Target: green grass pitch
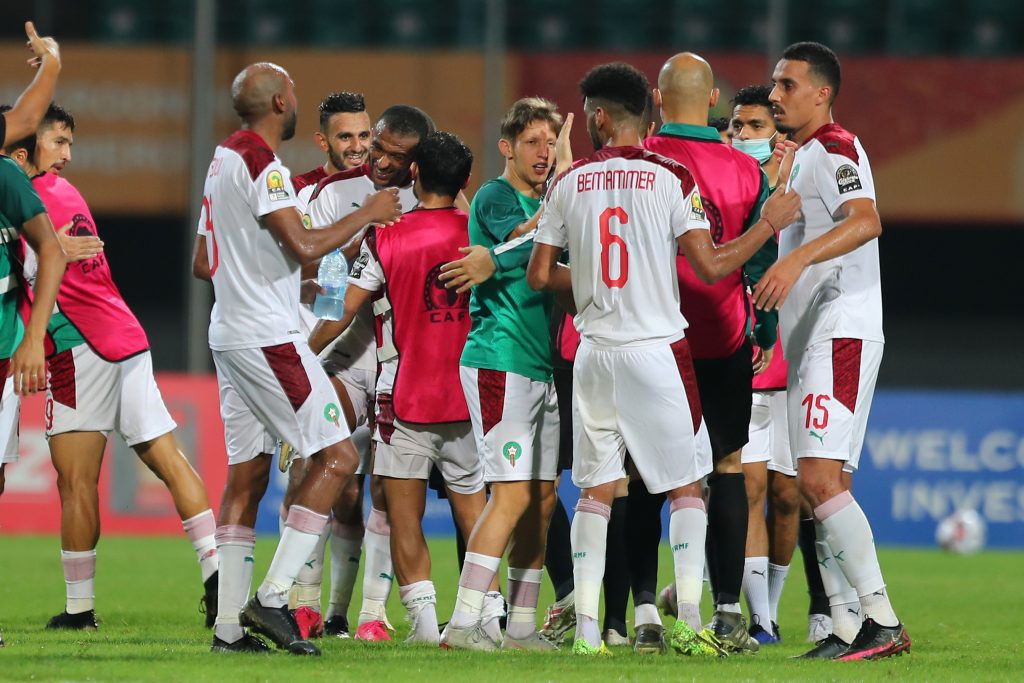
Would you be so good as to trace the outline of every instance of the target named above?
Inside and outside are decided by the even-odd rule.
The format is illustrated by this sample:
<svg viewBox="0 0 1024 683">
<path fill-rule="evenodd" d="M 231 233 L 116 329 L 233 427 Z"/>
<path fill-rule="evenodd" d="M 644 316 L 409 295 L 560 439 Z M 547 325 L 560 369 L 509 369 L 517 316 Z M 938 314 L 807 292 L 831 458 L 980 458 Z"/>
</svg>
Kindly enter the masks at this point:
<svg viewBox="0 0 1024 683">
<path fill-rule="evenodd" d="M 965 558 L 927 550 L 883 550 L 880 556 L 896 609 L 907 625 L 914 644 L 908 655 L 875 663 L 799 662 L 788 658 L 806 649 L 806 593 L 798 555 L 786 586 L 780 613 L 784 644 L 764 649 L 758 655 L 714 661 L 693 661 L 674 655 L 641 658 L 620 647 L 609 660 L 574 658 L 567 648 L 553 654 L 448 652 L 403 644 L 370 644 L 332 639 L 322 640 L 323 658 L 299 659 L 279 652 L 268 655 L 212 655 L 208 650 L 212 635 L 204 629 L 197 607 L 201 590 L 198 568 L 184 538 L 111 537 L 100 540 L 96 589 L 100 631 L 88 633 L 48 633 L 42 628 L 48 618 L 63 608 L 63 585 L 56 537 L 0 536 L 0 623 L 7 646 L 0 650 L 0 680 L 25 681 L 302 681 L 470 681 L 474 683 L 516 683 L 520 681 L 749 680 L 867 680 L 972 681 L 1021 680 L 1024 675 L 1024 635 L 1019 618 L 1024 608 L 1024 554 L 993 551 Z M 435 581 L 439 594 L 438 616 L 444 621 L 451 612 L 458 575 L 452 540 L 431 539 Z M 263 537 L 257 545 L 256 581 L 264 576 L 276 539 Z M 408 628 L 396 594 L 388 611 L 401 639 Z M 668 582 L 671 571 L 667 547 L 663 546 L 662 580 Z M 541 595 L 542 609 L 552 598 L 549 584 Z M 705 599 L 704 617 L 711 616 Z"/>
</svg>

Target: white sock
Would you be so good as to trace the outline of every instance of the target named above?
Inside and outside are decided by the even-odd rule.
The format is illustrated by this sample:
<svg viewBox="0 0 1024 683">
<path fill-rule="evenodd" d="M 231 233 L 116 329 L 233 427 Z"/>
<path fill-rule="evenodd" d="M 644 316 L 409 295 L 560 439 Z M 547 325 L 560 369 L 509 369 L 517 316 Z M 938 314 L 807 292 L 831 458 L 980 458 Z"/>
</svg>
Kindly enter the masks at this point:
<svg viewBox="0 0 1024 683">
<path fill-rule="evenodd" d="M 327 618 L 329 619 L 336 615 L 347 617 L 358 572 L 363 540 L 364 530 L 362 525 L 345 525 L 333 521 L 330 544 L 331 560 L 330 570 L 331 578 L 331 591 Z"/>
<path fill-rule="evenodd" d="M 861 607 L 856 592 L 849 583 L 833 555 L 828 540 L 826 531 L 820 522 L 815 521 L 815 546 L 819 569 L 826 594 L 829 600 L 832 623 L 832 633 L 847 643 L 851 643 L 859 630 L 862 622 Z"/>
<path fill-rule="evenodd" d="M 637 626 L 647 624 L 652 624 L 661 625 L 660 615 L 656 606 L 651 603 L 646 603 L 634 606 L 634 624 Z"/>
<path fill-rule="evenodd" d="M 486 595 L 501 562 L 501 558 L 471 552 L 467 552 L 459 582 L 455 608 L 450 623 L 454 628 L 468 628 L 480 623 Z"/>
<path fill-rule="evenodd" d="M 508 578 L 509 608 L 506 633 L 511 637 L 517 639 L 526 638 L 536 631 L 536 614 L 542 577 L 542 569 L 516 568 L 508 567 Z"/>
<path fill-rule="evenodd" d="M 202 578 L 204 582 L 218 570 L 219 564 L 217 553 L 215 536 L 216 528 L 216 521 L 211 509 L 208 509 L 188 519 L 182 521 L 183 527 L 196 553 L 201 569 Z"/>
<path fill-rule="evenodd" d="M 480 626 L 492 641 L 500 643 L 502 640 L 501 625 L 500 624 L 501 618 L 507 616 L 506 603 L 502 594 L 498 591 L 488 591 L 484 596 L 483 606 L 480 616 Z"/>
<path fill-rule="evenodd" d="M 842 558 L 839 565 L 859 597 L 864 609 L 864 619 L 871 618 L 880 625 L 892 627 L 899 623 L 887 596 L 869 521 L 849 491 L 845 491 L 815 508 L 815 514 L 828 534 L 829 543 L 835 557 Z"/>
<path fill-rule="evenodd" d="M 217 528 L 215 535 L 220 563 L 218 582 L 218 612 L 215 628 L 215 636 L 226 643 L 233 643 L 242 637 L 243 631 L 239 623 L 239 614 L 249 595 L 254 567 L 253 554 L 255 542 L 254 529 L 238 525 L 225 525 Z"/>
<path fill-rule="evenodd" d="M 372 508 L 367 524 L 364 538 L 365 550 L 365 565 L 363 581 L 363 598 L 357 625 L 379 620 L 386 621 L 386 605 L 393 583 L 393 569 L 390 550 L 390 529 L 385 512 Z"/>
<path fill-rule="evenodd" d="M 330 534 L 331 524 L 325 524 L 320 534 L 312 552 L 307 560 L 300 568 L 289 594 L 289 608 L 294 609 L 302 607 L 309 607 L 320 613 L 321 608 L 320 601 L 323 572 L 323 565 L 327 539 Z"/>
<path fill-rule="evenodd" d="M 609 506 L 592 499 L 581 498 L 577 504 L 576 511 L 571 524 L 571 545 L 573 553 L 575 600 L 578 628 L 576 637 L 586 640 L 591 646 L 599 647 L 601 643 L 600 628 L 598 624 L 600 596 L 605 566 L 608 523 L 611 511 Z"/>
<path fill-rule="evenodd" d="M 257 591 L 257 596 L 261 605 L 272 608 L 287 606 L 289 592 L 300 569 L 312 553 L 328 520 L 327 515 L 321 514 L 298 505 L 292 505 L 289 510 L 287 523 L 265 579 Z"/>
<path fill-rule="evenodd" d="M 773 624 L 778 624 L 778 608 L 784 586 L 789 570 L 789 565 L 777 565 L 769 562 L 768 567 L 768 588 L 770 617 Z"/>
<path fill-rule="evenodd" d="M 94 585 L 96 566 L 96 550 L 80 551 L 66 551 L 61 549 L 61 558 L 66 587 L 66 606 L 65 611 L 69 614 L 77 614 L 94 609 Z"/>
<path fill-rule="evenodd" d="M 771 622 L 768 577 L 768 556 L 745 557 L 742 590 L 746 597 L 750 619 L 751 626 L 757 624 L 771 633 Z"/>
<path fill-rule="evenodd" d="M 707 515 L 702 499 L 691 497 L 684 497 L 673 500 L 670 505 L 669 538 L 673 557 L 677 600 L 677 618 L 686 622 L 690 627 L 699 632 L 702 627 L 699 608 L 703 587 L 702 579 L 705 561 L 705 546 L 707 531 Z"/>
<path fill-rule="evenodd" d="M 440 637 L 436 612 L 436 591 L 433 584 L 430 580 L 426 580 L 399 587 L 399 592 L 402 603 L 405 607 L 415 630 L 411 635 L 410 639 L 419 642 L 438 643 Z"/>
</svg>

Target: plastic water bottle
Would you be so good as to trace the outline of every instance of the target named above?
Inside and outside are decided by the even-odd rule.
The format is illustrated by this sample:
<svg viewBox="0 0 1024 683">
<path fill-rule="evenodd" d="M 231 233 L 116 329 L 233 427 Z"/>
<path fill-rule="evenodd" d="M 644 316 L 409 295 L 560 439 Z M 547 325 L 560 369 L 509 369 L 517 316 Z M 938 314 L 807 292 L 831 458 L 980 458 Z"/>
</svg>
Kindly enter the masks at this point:
<svg viewBox="0 0 1024 683">
<path fill-rule="evenodd" d="M 348 274 L 348 266 L 346 258 L 339 249 L 329 253 L 322 258 L 318 272 L 318 283 L 326 292 L 316 294 L 313 310 L 314 314 L 319 318 L 338 321 L 343 317 L 345 292 Z"/>
</svg>

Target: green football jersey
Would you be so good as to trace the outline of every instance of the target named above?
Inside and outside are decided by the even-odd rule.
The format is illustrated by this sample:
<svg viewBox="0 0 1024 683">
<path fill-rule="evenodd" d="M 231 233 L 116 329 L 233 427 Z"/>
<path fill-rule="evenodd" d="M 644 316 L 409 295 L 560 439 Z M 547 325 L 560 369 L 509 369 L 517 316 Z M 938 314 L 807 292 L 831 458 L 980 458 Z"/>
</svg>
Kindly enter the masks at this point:
<svg viewBox="0 0 1024 683">
<path fill-rule="evenodd" d="M 18 312 L 19 303 L 23 294 L 19 286 L 18 278 L 22 271 L 20 240 L 21 227 L 24 223 L 46 211 L 25 172 L 10 158 L 0 155 L 0 359 L 10 358 L 24 335 L 24 327 Z"/>
<path fill-rule="evenodd" d="M 512 372 L 537 381 L 551 382 L 552 378 L 548 324 L 553 299 L 549 294 L 532 290 L 526 282 L 526 264 L 495 273 L 492 278 L 473 288 L 470 301 L 471 328 L 461 359 L 463 366 Z M 539 209 L 540 199 L 531 198 L 515 190 L 506 179 L 499 177 L 484 183 L 472 201 L 469 223 L 470 244 L 491 248 L 504 243 L 515 228 L 526 221 Z"/>
</svg>

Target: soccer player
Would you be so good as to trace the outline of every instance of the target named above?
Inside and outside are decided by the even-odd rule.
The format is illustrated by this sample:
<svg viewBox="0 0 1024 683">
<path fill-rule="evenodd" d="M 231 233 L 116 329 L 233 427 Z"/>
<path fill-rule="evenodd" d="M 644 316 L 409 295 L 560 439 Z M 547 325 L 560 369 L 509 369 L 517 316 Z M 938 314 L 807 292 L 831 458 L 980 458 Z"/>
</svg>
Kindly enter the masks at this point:
<svg viewBox="0 0 1024 683">
<path fill-rule="evenodd" d="M 299 571 L 288 604 L 294 608 L 296 621 L 304 637 L 316 637 L 325 632 L 343 638 L 350 637 L 345 608 L 325 623 L 320 614 L 320 598 L 326 541 L 332 535 L 332 572 L 331 604 L 342 602 L 347 607 L 355 581 L 363 537 L 362 502 L 362 477 L 353 479 L 334 505 L 332 522 L 326 527 L 312 555 Z M 329 94 L 318 106 L 320 127 L 313 136 L 327 157 L 323 164 L 292 178 L 298 208 L 305 224 L 312 225 L 308 213 L 309 201 L 320 181 L 341 171 L 362 167 L 368 160 L 371 126 L 363 95 L 349 91 Z M 290 445 L 281 444 L 279 467 L 288 471 L 288 482 L 281 511 L 280 523 L 282 531 L 287 517 L 287 506 L 295 495 L 305 473 L 304 459 L 292 457 Z M 357 424 L 351 410 L 347 410 L 349 398 L 346 386 L 359 386 L 332 376 L 331 380 L 337 392 L 362 464 L 367 456 L 365 451 L 369 446 L 369 427 L 365 424 Z M 314 279 L 303 280 L 303 303 L 298 307 L 303 333 L 307 338 L 318 321 L 310 306 L 320 288 Z M 307 266 L 307 276 L 315 276 L 317 263 Z M 361 371 L 366 373 L 374 371 L 372 362 Z M 318 222 L 324 226 L 334 221 L 328 220 Z M 373 386 L 371 377 L 366 386 Z"/>
<path fill-rule="evenodd" d="M 710 628 L 728 651 L 757 652 L 758 644 L 748 633 L 739 602 L 743 571 L 748 511 L 740 453 L 747 440 L 750 417 L 753 348 L 748 337 L 749 306 L 744 276 L 756 281 L 774 259 L 774 246 L 764 240 L 753 258 L 712 285 L 707 285 L 692 260 L 680 254 L 677 259 L 682 312 L 689 324 L 687 335 L 693 356 L 698 390 L 714 456 L 714 472 L 708 479 L 708 563 L 716 610 Z M 655 98 L 664 122 L 658 134 L 645 140 L 644 146 L 688 167 L 701 189 L 701 200 L 711 226 L 710 236 L 717 245 L 728 242 L 748 232 L 762 217 L 761 207 L 768 196 L 768 182 L 755 160 L 721 141 L 717 131 L 706 125 L 709 107 L 715 106 L 719 97 L 710 65 L 698 55 L 683 52 L 670 58 L 660 70 Z M 637 626 L 659 619 L 646 590 L 637 600 Z M 775 326 L 757 330 L 772 337 L 759 342 L 770 347 L 774 342 Z M 648 585 L 656 581 L 656 557 L 651 553 Z"/>
<path fill-rule="evenodd" d="M 301 566 L 312 553 L 339 493 L 359 463 L 332 386 L 299 330 L 298 313 L 300 268 L 347 242 L 369 222 L 390 222 L 400 214 L 396 194 L 389 191 L 377 193 L 346 218 L 321 230 L 306 230 L 296 207 L 288 171 L 274 151 L 294 135 L 297 105 L 293 81 L 281 67 L 265 62 L 248 65 L 233 79 L 232 104 L 243 125 L 217 147 L 207 175 L 193 263 L 194 275 L 212 279 L 216 296 L 209 333 L 218 379 L 229 463 L 228 474 L 216 535 L 221 562 L 218 614 L 212 651 L 261 651 L 261 640 L 243 632 L 246 625 L 294 654 L 320 654 L 315 646 L 302 638 L 287 605 L 288 593 Z M 265 581 L 246 604 L 251 578 L 256 510 L 267 484 L 273 440 L 286 441 L 310 461 Z"/>
<path fill-rule="evenodd" d="M 789 365 L 787 382 L 789 434 L 798 459 L 798 480 L 801 491 L 814 507 L 818 541 L 826 545 L 860 600 L 860 618 L 837 620 L 833 611 L 833 633 L 804 656 L 812 658 L 873 659 L 894 655 L 909 649 L 911 641 L 892 608 L 879 564 L 869 521 L 844 482 L 843 471 L 857 469 L 883 347 L 878 241 L 881 230 L 870 165 L 859 139 L 833 121 L 831 110 L 841 85 L 841 65 L 832 50 L 818 43 L 804 42 L 788 46 L 774 70 L 771 99 L 777 124 L 791 132 L 791 147 L 796 148 L 790 186 L 803 197 L 803 216 L 780 239 L 779 258 L 754 289 L 755 305 L 766 310 L 780 310 L 781 336 Z"/>
<path fill-rule="evenodd" d="M 607 525 L 616 484 L 624 475 L 625 451 L 650 491 L 668 494 L 671 504 L 669 536 L 673 551 L 678 599 L 678 619 L 669 643 L 680 653 L 712 656 L 723 652 L 710 636 L 703 636 L 699 610 L 707 523 L 699 480 L 711 470 L 710 454 L 695 444 L 701 413 L 685 332 L 687 323 L 680 310 L 676 255 L 681 249 L 705 282 L 713 282 L 733 272 L 795 215 L 800 199 L 793 193 L 780 193 L 764 204 L 761 218 L 742 236 L 718 247 L 713 243 L 700 193 L 689 171 L 681 165 L 641 147 L 642 115 L 649 85 L 642 73 L 623 62 L 594 67 L 580 83 L 589 131 L 597 153 L 578 162 L 549 189 L 528 272 L 531 288 L 572 292 L 581 342 L 574 366 L 574 399 L 579 417 L 572 480 L 582 490 L 572 529 L 576 595 L 577 631 L 574 652 L 590 656 L 606 652 L 597 624 L 600 583 L 604 571 Z M 557 262 L 567 249 L 572 271 Z"/>
<path fill-rule="evenodd" d="M 796 542 L 799 507 L 799 494 L 795 479 L 796 471 L 789 445 L 785 389 L 786 363 L 781 352 L 775 352 L 773 335 L 764 335 L 764 328 L 777 328 L 777 316 L 774 312 L 755 309 L 755 375 L 748 443 L 743 447 L 742 460 L 749 513 L 742 589 L 746 597 L 751 620 L 750 634 L 762 645 L 777 643 L 779 639 L 777 623 L 778 605 Z M 765 173 L 771 188 L 777 185 L 780 159 L 772 153 L 775 145 L 786 138 L 775 126 L 769 96 L 771 88 L 763 85 L 751 85 L 739 90 L 733 98 L 733 114 L 730 122 L 733 147 L 755 158 Z M 768 504 L 768 525 L 765 518 L 766 497 Z M 765 247 L 776 247 L 775 242 L 768 242 Z"/>
<path fill-rule="evenodd" d="M 65 610 L 48 621 L 47 629 L 95 629 L 94 583 L 99 525 L 99 476 L 108 433 L 117 430 L 147 466 L 167 485 L 200 563 L 208 628 L 215 620 L 218 558 L 214 538 L 216 524 L 203 483 L 176 445 L 173 434 L 175 424 L 163 402 L 154 379 L 147 337 L 115 286 L 104 254 L 69 264 L 59 290 L 56 306 L 47 329 L 48 384 L 46 410 L 48 442 L 61 500 L 61 554 L 67 593 Z M 75 122 L 71 113 L 51 103 L 37 133 L 4 149 L 30 177 L 52 220 L 69 225 L 77 237 L 90 235 L 100 244 L 90 210 L 76 188 L 60 176 L 71 159 Z"/>
<path fill-rule="evenodd" d="M 393 346 L 399 351 L 394 387 L 389 397 L 378 397 L 381 412 L 392 419 L 381 422 L 374 461 L 374 474 L 383 479 L 388 507 L 395 577 L 412 626 L 408 642 L 439 643 L 435 588 L 430 578 L 430 554 L 421 527 L 431 467 L 440 467 L 461 533 L 468 538 L 486 502 L 481 465 L 473 439 L 468 408 L 463 397 L 450 398 L 459 392 L 459 360 L 470 324 L 467 295 L 447 291 L 437 279 L 440 267 L 468 243 L 468 216 L 453 204 L 468 180 L 474 156 L 455 135 L 434 131 L 420 141 L 410 170 L 419 204 L 394 227 L 370 230 L 362 246 L 345 295 L 345 314 L 340 322 L 320 321 L 310 345 L 315 350 L 346 327 L 378 291 L 386 289 L 394 328 Z"/>
<path fill-rule="evenodd" d="M 526 282 L 524 264 L 519 263 L 473 288 L 470 303 L 472 326 L 461 359 L 462 384 L 471 415 L 476 444 L 492 495 L 468 542 L 454 613 L 441 639 L 444 647 L 489 650 L 499 648 L 500 595 L 489 591 L 510 541 L 508 579 L 510 606 L 506 637 L 534 650 L 554 647 L 536 634 L 535 617 L 549 519 L 557 499 L 554 486 L 558 461 L 558 408 L 553 384 L 548 327 L 552 297 L 530 289 Z M 483 184 L 473 200 L 469 226 L 471 243 L 499 252 L 528 249 L 533 236 L 531 219 L 537 213 L 544 185 L 556 158 L 555 144 L 563 121 L 553 104 L 541 98 L 523 98 L 514 103 L 501 120 L 499 148 L 506 161 L 504 174 Z"/>
<path fill-rule="evenodd" d="M 360 541 L 366 544 L 366 563 L 363 581 L 363 597 L 355 638 L 370 641 L 388 641 L 391 628 L 386 617 L 386 605 L 393 581 L 386 499 L 380 479 L 374 475 L 371 479 L 372 511 L 364 529 L 362 518 L 361 478 L 354 492 L 336 506 L 336 523 L 332 528 L 332 545 L 339 552 L 331 556 L 340 573 L 336 591 L 333 581 L 328 617 L 331 631 L 348 631 L 347 613 L 358 562 Z M 340 219 L 362 204 L 370 193 L 385 188 L 396 190 L 402 206 L 409 210 L 417 205 L 410 169 L 419 142 L 435 129 L 434 123 L 424 111 L 410 105 L 394 105 L 383 112 L 374 126 L 368 164 L 331 175 L 319 183 L 307 210 L 313 224 L 324 225 Z M 362 425 L 369 421 L 376 396 L 378 403 L 373 415 L 376 431 L 390 428 L 390 413 L 381 414 L 381 407 L 388 404 L 395 375 L 397 354 L 391 340 L 392 328 L 391 315 L 381 303 L 379 318 L 380 345 L 375 341 L 373 305 L 365 305 L 352 324 L 333 345 L 325 360 L 325 369 L 334 377 L 342 408 L 350 425 Z M 357 475 L 372 472 L 369 444 L 364 441 Z M 355 259 L 364 231 L 360 231 L 342 248 L 345 254 Z"/>
</svg>

